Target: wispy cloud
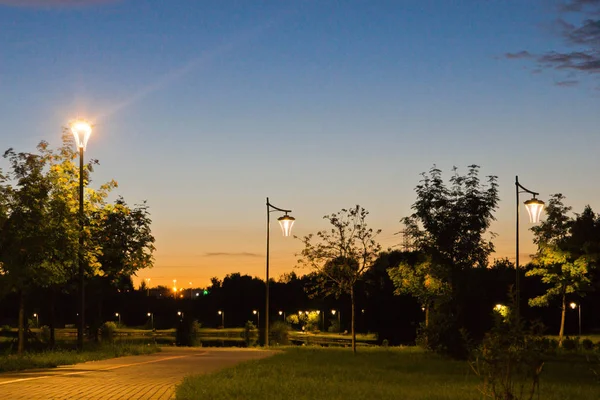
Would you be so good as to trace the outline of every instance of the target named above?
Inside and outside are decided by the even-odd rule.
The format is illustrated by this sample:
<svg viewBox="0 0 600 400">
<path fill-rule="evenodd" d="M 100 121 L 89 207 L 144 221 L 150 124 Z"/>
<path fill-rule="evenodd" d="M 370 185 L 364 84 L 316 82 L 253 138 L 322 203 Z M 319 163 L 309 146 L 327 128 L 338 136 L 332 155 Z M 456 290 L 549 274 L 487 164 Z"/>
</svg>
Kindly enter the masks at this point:
<svg viewBox="0 0 600 400">
<path fill-rule="evenodd" d="M 563 40 L 566 46 L 573 49 L 568 51 L 549 51 L 539 54 L 533 54 L 526 50 L 505 54 L 505 59 L 530 59 L 536 63 L 536 70 L 551 70 L 559 73 L 593 75 L 600 74 L 600 0 L 570 0 L 559 5 L 557 18 L 554 24 L 557 32 Z M 556 86 L 575 86 L 579 81 L 564 78 L 556 82 Z M 579 22 L 567 22 L 563 17 L 567 18 L 567 13 L 569 21 L 575 21 L 579 15 Z"/>
<path fill-rule="evenodd" d="M 204 254 L 204 256 L 209 257 L 262 257 L 263 255 L 257 253 L 245 252 L 209 252 Z"/>
<path fill-rule="evenodd" d="M 0 5 L 10 6 L 17 7 L 60 7 L 96 5 L 112 3 L 118 2 L 123 0 L 0 0 Z"/>
<path fill-rule="evenodd" d="M 557 86 L 568 87 L 572 87 L 578 85 L 579 81 L 575 80 L 566 80 L 564 81 L 559 81 L 554 84 Z"/>
</svg>

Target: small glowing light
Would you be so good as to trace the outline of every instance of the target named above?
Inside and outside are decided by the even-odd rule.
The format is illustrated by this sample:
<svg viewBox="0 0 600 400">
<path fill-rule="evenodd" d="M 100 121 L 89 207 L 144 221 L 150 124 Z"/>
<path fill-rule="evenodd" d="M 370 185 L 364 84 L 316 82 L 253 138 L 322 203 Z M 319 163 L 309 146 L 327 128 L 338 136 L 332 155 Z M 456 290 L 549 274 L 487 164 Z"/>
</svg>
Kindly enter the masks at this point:
<svg viewBox="0 0 600 400">
<path fill-rule="evenodd" d="M 292 228 L 294 224 L 295 220 L 295 218 L 287 215 L 287 212 L 285 215 L 279 218 L 278 218 L 282 231 L 284 237 L 289 237 L 291 234 Z"/>
<path fill-rule="evenodd" d="M 152 315 L 149 311 L 147 314 L 148 318 L 149 317 Z"/>
<path fill-rule="evenodd" d="M 577 307 L 577 304 L 573 302 L 571 304 L 570 302 L 570 306 L 573 310 L 574 309 Z"/>
<path fill-rule="evenodd" d="M 70 124 L 70 128 L 75 140 L 77 148 L 81 148 L 85 151 L 87 143 L 92 131 L 92 127 L 87 121 L 83 120 L 76 120 Z"/>
<path fill-rule="evenodd" d="M 335 315 L 337 311 L 335 310 L 331 310 L 332 315 Z"/>
<path fill-rule="evenodd" d="M 279 311 L 279 315 L 282 315 L 283 313 L 283 311 Z"/>
<path fill-rule="evenodd" d="M 253 310 L 253 314 L 255 315 L 259 312 L 257 310 Z"/>
<path fill-rule="evenodd" d="M 220 309 L 218 312 L 219 315 L 222 315 L 222 311 Z"/>
<path fill-rule="evenodd" d="M 524 203 L 529 215 L 530 223 L 539 223 L 541 214 L 545 204 L 544 202 L 534 197 L 532 199 L 528 200 Z"/>
<path fill-rule="evenodd" d="M 119 313 L 115 313 L 115 316 L 118 317 L 119 317 Z"/>
</svg>

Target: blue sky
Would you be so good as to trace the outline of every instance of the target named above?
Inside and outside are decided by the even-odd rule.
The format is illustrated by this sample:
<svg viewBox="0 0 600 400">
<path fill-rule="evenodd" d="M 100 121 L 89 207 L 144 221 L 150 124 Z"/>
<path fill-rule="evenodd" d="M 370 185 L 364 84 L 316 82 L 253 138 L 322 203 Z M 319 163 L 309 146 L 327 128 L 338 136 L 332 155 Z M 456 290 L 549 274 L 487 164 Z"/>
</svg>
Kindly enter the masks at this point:
<svg viewBox="0 0 600 400">
<path fill-rule="evenodd" d="M 539 58 L 553 50 L 562 54 L 579 49 L 597 51 L 597 44 L 567 39 L 563 27 L 593 18 L 600 1 L 571 1 L 572 6 L 590 3 L 587 13 L 561 12 L 560 1 L 293 1 L 58 1 L 0 0 L 0 145 L 30 151 L 41 139 L 58 144 L 61 128 L 73 117 L 86 117 L 96 124 L 86 156 L 100 159 L 94 183 L 114 178 L 121 184 L 117 191 L 130 203 L 149 200 L 157 241 L 156 268 L 138 274 L 159 283 L 190 280 L 204 286 L 210 277 L 238 271 L 262 277 L 264 266 L 265 196 L 277 206 L 292 209 L 297 220 L 295 233 L 301 235 L 323 228 L 322 216 L 359 203 L 370 211 L 371 226 L 384 229 L 380 239 L 385 247 L 398 243 L 399 219 L 409 213 L 420 174 L 435 164 L 448 173 L 454 164 L 465 171 L 468 164 L 481 164 L 483 174 L 499 175 L 501 202 L 493 230 L 501 235 L 496 240 L 499 257 L 514 253 L 514 177 L 519 174 L 521 183 L 545 197 L 561 191 L 577 212 L 587 204 L 600 211 L 596 173 L 600 141 L 598 71 Z M 300 243 L 272 235 L 272 276 L 292 270 Z M 535 251 L 524 222 L 521 244 L 524 254 Z"/>
</svg>

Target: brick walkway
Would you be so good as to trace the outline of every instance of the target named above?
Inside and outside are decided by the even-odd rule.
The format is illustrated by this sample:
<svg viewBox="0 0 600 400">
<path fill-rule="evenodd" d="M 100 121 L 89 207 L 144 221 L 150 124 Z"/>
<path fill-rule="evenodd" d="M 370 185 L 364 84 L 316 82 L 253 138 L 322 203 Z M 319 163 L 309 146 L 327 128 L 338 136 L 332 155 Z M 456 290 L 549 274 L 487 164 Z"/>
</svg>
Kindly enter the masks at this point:
<svg viewBox="0 0 600 400">
<path fill-rule="evenodd" d="M 164 348 L 163 352 L 150 355 L 125 357 L 49 369 L 0 374 L 0 399 L 26 399 L 30 400 L 39 399 L 145 399 L 159 400 L 174 399 L 174 388 L 185 376 L 212 372 L 244 361 L 266 357 L 275 353 L 270 351 L 218 349 L 178 348 Z"/>
</svg>

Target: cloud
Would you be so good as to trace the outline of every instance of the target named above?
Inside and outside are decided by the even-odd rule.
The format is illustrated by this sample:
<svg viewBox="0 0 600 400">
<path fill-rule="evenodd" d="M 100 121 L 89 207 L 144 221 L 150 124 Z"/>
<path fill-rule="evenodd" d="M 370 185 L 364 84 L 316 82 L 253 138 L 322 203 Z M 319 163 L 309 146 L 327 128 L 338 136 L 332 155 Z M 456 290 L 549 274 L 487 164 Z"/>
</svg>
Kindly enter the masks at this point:
<svg viewBox="0 0 600 400">
<path fill-rule="evenodd" d="M 263 257 L 263 255 L 255 253 L 247 252 L 209 252 L 204 254 L 205 257 L 259 257 Z"/>
<path fill-rule="evenodd" d="M 568 74 L 595 76 L 600 73 L 600 0 L 570 0 L 558 7 L 558 17 L 555 21 L 556 32 L 563 40 L 567 50 L 561 51 L 550 50 L 544 53 L 534 54 L 526 50 L 505 54 L 505 59 L 528 59 L 536 63 L 536 71 L 550 70 L 559 74 L 564 73 L 568 75 L 558 79 L 557 86 L 575 86 L 578 81 Z M 561 17 L 566 13 L 576 14 L 569 16 L 569 23 Z M 576 20 L 576 15 L 582 18 L 577 22 L 571 22 Z"/>
<path fill-rule="evenodd" d="M 572 87 L 578 85 L 579 81 L 575 80 L 566 80 L 564 81 L 559 81 L 555 83 L 556 86 L 567 87 Z"/>
<path fill-rule="evenodd" d="M 0 0 L 0 6 L 2 5 L 16 7 L 73 7 L 105 4 L 114 3 L 118 2 L 123 0 Z"/>
<path fill-rule="evenodd" d="M 507 53 L 505 54 L 505 58 L 510 59 L 515 59 L 530 58 L 533 56 L 527 51 L 519 51 L 521 52 L 513 53 Z"/>
</svg>

